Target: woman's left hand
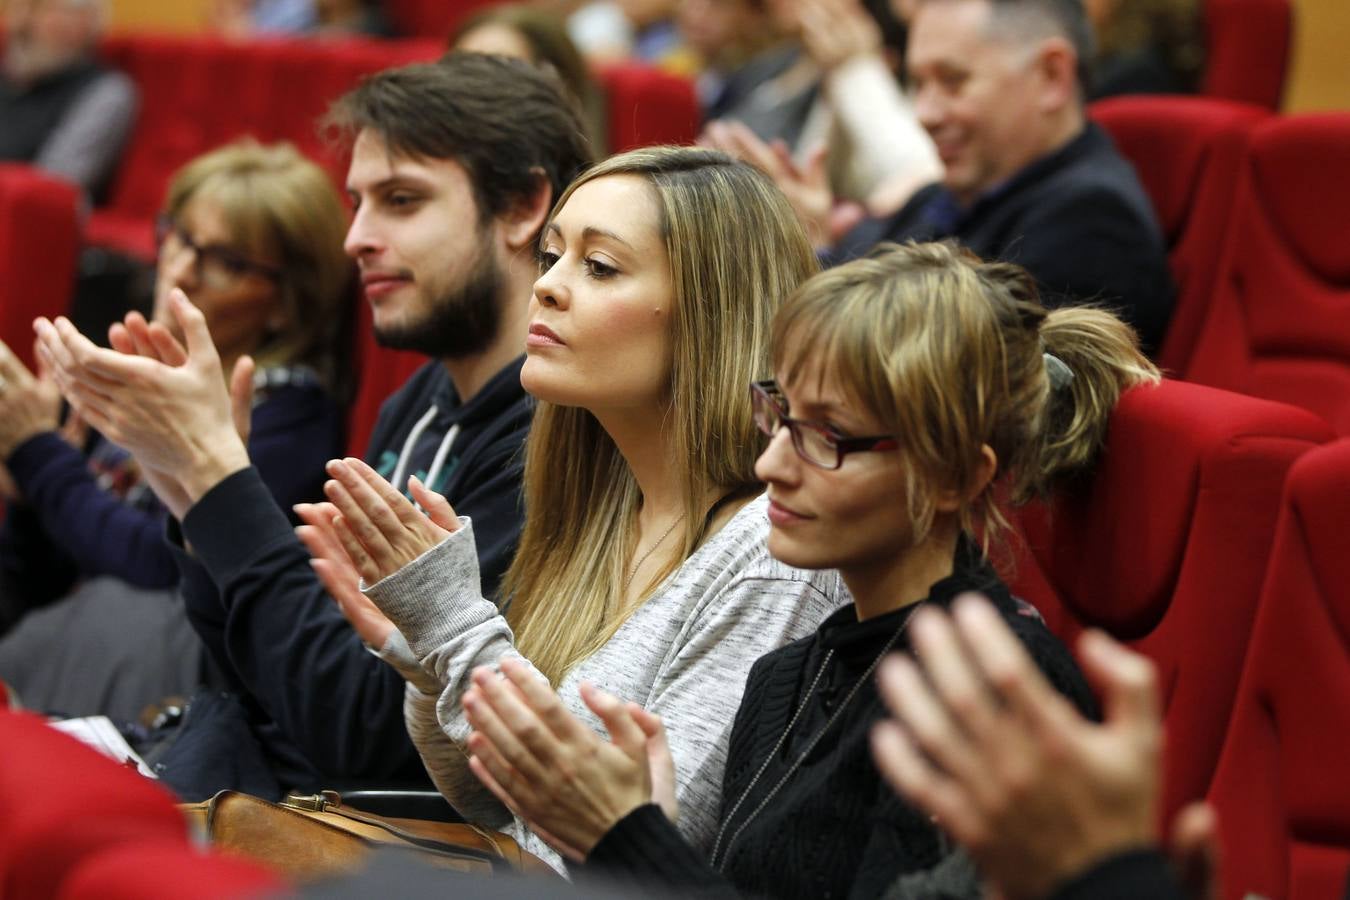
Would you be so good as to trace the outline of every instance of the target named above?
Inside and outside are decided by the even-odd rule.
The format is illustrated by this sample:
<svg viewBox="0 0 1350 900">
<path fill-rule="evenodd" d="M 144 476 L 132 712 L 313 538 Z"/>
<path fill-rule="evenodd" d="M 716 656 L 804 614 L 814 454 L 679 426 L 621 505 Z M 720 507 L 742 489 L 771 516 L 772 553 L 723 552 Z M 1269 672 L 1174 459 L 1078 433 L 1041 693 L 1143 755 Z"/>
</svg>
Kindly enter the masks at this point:
<svg viewBox="0 0 1350 900">
<path fill-rule="evenodd" d="M 410 492 L 425 512 L 419 509 L 365 462 L 350 456 L 342 460 L 330 460 L 326 469 L 332 479 L 325 484 L 324 491 L 340 515 L 331 518 L 333 532 L 364 582 L 370 586 L 396 572 L 441 542 L 460 527 L 456 514 L 447 499 L 424 485 L 415 477 L 409 479 Z"/>
<path fill-rule="evenodd" d="M 606 742 L 570 713 L 549 685 L 519 660 L 503 659 L 500 674 L 484 667 L 474 671 L 473 684 L 461 701 L 474 730 L 469 740 L 471 770 L 517 815 L 565 856 L 579 861 L 624 817 L 647 802 L 659 802 L 668 815 L 673 813 L 673 770 L 654 772 L 650 760 L 660 760 L 665 742 L 659 719 L 592 687 L 583 687 L 582 698 L 602 720 L 611 736 Z M 666 785 L 667 797 L 654 796 L 654 783 Z M 669 766 L 669 751 L 664 750 L 664 759 Z"/>
</svg>

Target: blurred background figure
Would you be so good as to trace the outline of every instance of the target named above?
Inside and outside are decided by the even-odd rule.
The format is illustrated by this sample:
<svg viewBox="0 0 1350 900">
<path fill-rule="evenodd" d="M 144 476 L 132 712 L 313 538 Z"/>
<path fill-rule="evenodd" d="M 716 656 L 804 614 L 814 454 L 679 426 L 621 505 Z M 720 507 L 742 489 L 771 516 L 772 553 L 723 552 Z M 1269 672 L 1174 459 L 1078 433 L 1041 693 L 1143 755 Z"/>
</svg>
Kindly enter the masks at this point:
<svg viewBox="0 0 1350 900">
<path fill-rule="evenodd" d="M 598 158 L 608 154 L 604 97 L 581 53 L 573 42 L 560 15 L 550 10 L 523 3 L 512 3 L 489 7 L 464 19 L 451 36 L 450 47 L 454 50 L 501 55 L 523 59 L 555 76 L 574 104 L 585 125 L 594 155 Z"/>
<path fill-rule="evenodd" d="M 1098 47 L 1089 93 L 1092 99 L 1128 93 L 1191 93 L 1197 89 L 1205 58 L 1200 11 L 1196 0 L 1085 0 L 1084 5 L 1096 31 Z"/>
<path fill-rule="evenodd" d="M 0 474 L 5 475 L 8 510 L 0 538 L 0 674 L 32 708 L 72 715 L 106 714 L 125 721 L 168 694 L 191 692 L 202 679 L 206 658 L 175 591 L 179 571 L 164 537 L 167 515 L 141 469 L 125 450 L 74 420 L 60 425 L 61 399 L 53 384 L 31 373 L 0 343 Z M 346 322 L 350 321 L 354 267 L 341 248 L 347 219 L 329 177 L 289 145 L 262 146 L 246 140 L 203 155 L 180 170 L 171 183 L 161 219 L 154 320 L 179 333 L 168 299 L 179 288 L 202 310 L 226 374 L 246 355 L 254 360 L 252 408 L 238 411 L 251 424 L 250 455 L 283 508 L 320 497 L 324 461 L 343 449 L 342 393 L 348 370 Z"/>
<path fill-rule="evenodd" d="M 656 66 L 674 74 L 693 75 L 697 68 L 697 56 L 684 45 L 676 19 L 679 0 L 598 0 L 579 6 L 568 18 L 568 30 L 572 38 L 590 60 L 600 62 L 631 60 Z"/>
<path fill-rule="evenodd" d="M 227 37 L 240 40 L 269 35 L 304 35 L 335 38 L 361 36 L 379 38 L 396 37 L 397 32 L 384 12 L 378 0 L 213 0 L 208 11 L 208 29 Z"/>
<path fill-rule="evenodd" d="M 99 64 L 92 52 L 107 19 L 103 0 L 10 0 L 0 6 L 4 13 L 0 28 L 6 35 L 0 67 L 0 161 L 28 162 L 68 179 L 96 198 L 109 180 L 134 120 L 137 101 L 136 91 L 130 79 Z"/>
</svg>

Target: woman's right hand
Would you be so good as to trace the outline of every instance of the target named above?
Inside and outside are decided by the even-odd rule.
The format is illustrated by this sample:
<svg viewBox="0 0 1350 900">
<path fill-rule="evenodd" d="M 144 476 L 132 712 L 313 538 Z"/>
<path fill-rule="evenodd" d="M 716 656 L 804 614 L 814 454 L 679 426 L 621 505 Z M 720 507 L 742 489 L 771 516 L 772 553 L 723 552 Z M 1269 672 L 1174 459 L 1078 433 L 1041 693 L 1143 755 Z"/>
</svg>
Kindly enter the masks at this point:
<svg viewBox="0 0 1350 900">
<path fill-rule="evenodd" d="M 296 504 L 294 511 L 305 524 L 296 528 L 296 534 L 312 555 L 311 566 L 345 618 L 366 644 L 378 650 L 382 649 L 395 629 L 394 625 L 360 589 L 360 575 L 341 546 L 332 523 L 339 513 L 332 503 L 310 504 Z"/>
<path fill-rule="evenodd" d="M 371 585 L 396 572 L 441 542 L 460 527 L 455 511 L 443 496 L 427 488 L 415 476 L 409 479 L 410 492 L 422 509 L 418 509 L 391 484 L 360 459 L 350 458 L 328 462 L 327 472 L 333 478 L 324 485 L 325 493 L 339 513 L 331 519 L 332 530 L 350 562 L 365 583 Z"/>
</svg>

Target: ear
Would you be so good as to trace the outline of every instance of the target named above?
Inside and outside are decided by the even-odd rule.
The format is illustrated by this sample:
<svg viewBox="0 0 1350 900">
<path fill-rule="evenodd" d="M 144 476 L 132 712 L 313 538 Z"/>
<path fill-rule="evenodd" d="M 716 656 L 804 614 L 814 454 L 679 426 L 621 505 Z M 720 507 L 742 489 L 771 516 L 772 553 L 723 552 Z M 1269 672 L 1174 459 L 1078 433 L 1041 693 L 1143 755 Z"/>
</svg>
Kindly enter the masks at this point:
<svg viewBox="0 0 1350 900">
<path fill-rule="evenodd" d="M 533 244 L 552 207 L 553 201 L 551 185 L 543 169 L 535 168 L 530 171 L 533 181 L 531 189 L 517 197 L 515 201 L 495 217 L 508 250 L 513 253 Z"/>
<path fill-rule="evenodd" d="M 1077 105 L 1080 101 L 1079 93 L 1081 89 L 1078 80 L 1078 56 L 1070 42 L 1061 37 L 1051 37 L 1042 42 L 1035 65 L 1040 78 L 1038 106 L 1042 112 L 1053 113 L 1071 105 Z"/>
<path fill-rule="evenodd" d="M 963 488 L 946 488 L 938 492 L 935 501 L 935 510 L 940 513 L 954 513 L 985 490 L 996 475 L 998 462 L 997 456 L 990 446 L 982 443 L 970 482 Z"/>
</svg>

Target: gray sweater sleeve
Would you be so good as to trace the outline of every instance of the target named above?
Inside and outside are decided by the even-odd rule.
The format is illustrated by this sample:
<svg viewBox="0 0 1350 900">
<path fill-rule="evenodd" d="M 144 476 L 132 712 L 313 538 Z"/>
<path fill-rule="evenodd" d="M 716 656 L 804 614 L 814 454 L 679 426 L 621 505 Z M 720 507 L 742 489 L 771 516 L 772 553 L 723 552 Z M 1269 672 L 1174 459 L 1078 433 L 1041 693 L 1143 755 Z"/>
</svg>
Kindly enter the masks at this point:
<svg viewBox="0 0 1350 900">
<path fill-rule="evenodd" d="M 59 125 L 44 142 L 34 163 L 39 167 L 62 176 L 81 186 L 87 194 L 97 189 L 116 165 L 135 118 L 137 103 L 136 90 L 131 80 L 121 72 L 107 72 L 87 87 L 63 117 Z"/>
<path fill-rule="evenodd" d="M 716 826 L 727 741 L 750 666 L 763 654 L 812 631 L 823 618 L 848 599 L 835 572 L 800 572 L 771 559 L 764 545 L 767 530 L 762 501 L 755 501 L 728 523 L 627 620 L 605 646 L 570 672 L 558 687 L 563 704 L 587 725 L 603 733 L 602 723 L 582 703 L 577 688 L 586 679 L 663 716 L 677 770 L 677 798 L 681 804 L 680 831 L 696 846 L 707 849 Z M 367 589 L 370 596 L 398 626 L 425 675 L 410 683 L 404 704 L 408 730 L 438 788 L 467 819 L 502 828 L 529 850 L 561 868 L 561 859 L 504 809 L 468 769 L 465 748 L 470 729 L 459 702 L 474 666 L 494 664 L 508 654 L 518 658 L 510 628 L 494 606 L 478 595 L 472 535 L 466 527 L 396 574 Z"/>
</svg>

